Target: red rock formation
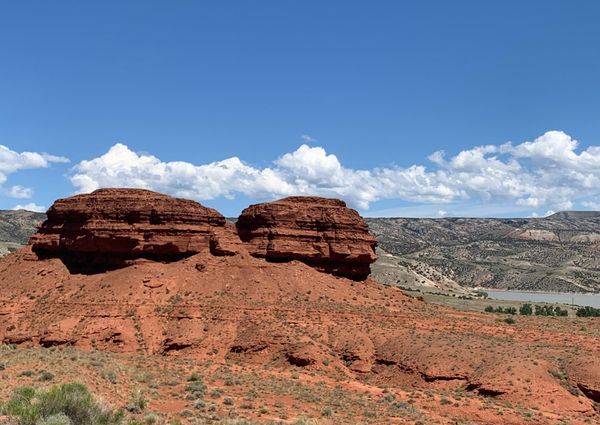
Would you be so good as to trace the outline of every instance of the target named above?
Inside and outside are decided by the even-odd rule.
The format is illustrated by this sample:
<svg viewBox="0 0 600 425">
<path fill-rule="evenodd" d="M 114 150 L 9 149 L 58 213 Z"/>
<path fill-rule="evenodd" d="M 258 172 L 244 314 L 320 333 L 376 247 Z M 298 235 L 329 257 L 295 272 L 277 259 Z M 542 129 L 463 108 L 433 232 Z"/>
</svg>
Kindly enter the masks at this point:
<svg viewBox="0 0 600 425">
<path fill-rule="evenodd" d="M 566 367 L 567 378 L 572 387 L 578 389 L 587 397 L 597 403 L 600 403 L 600 362 L 597 357 L 581 355 L 571 361 Z"/>
<path fill-rule="evenodd" d="M 250 245 L 249 249 L 252 255 L 274 261 L 299 260 L 322 271 L 359 280 L 365 279 L 370 274 L 370 264 L 376 260 L 375 252 L 376 240 L 368 231 L 368 226 L 356 211 L 347 207 L 342 200 L 314 197 L 290 197 L 273 202 L 253 205 L 243 211 L 236 224 L 240 238 Z"/>
<path fill-rule="evenodd" d="M 515 420 L 507 420 L 507 405 L 538 412 L 530 423 L 547 423 L 547 418 L 573 418 L 572 424 L 593 423 L 600 390 L 599 373 L 600 337 L 589 329 L 596 325 L 591 318 L 583 329 L 580 320 L 520 319 L 509 326 L 496 316 L 472 311 L 464 312 L 422 302 L 403 293 L 396 285 L 384 286 L 369 278 L 360 284 L 319 272 L 303 262 L 340 274 L 344 272 L 353 277 L 366 273 L 373 258 L 374 242 L 361 218 L 341 201 L 316 198 L 292 198 L 247 208 L 237 225 L 247 244 L 241 243 L 234 229 L 216 212 L 191 201 L 179 200 L 143 190 L 104 190 L 56 202 L 32 246 L 0 259 L 0 344 L 49 347 L 66 345 L 85 350 L 100 350 L 157 356 L 175 356 L 216 366 L 234 364 L 250 365 L 279 380 L 281 368 L 305 369 L 306 382 L 327 382 L 361 390 L 385 387 L 408 399 L 415 390 L 425 390 L 427 405 L 439 406 L 448 422 L 462 416 L 476 423 L 523 423 L 522 412 Z M 105 261 L 112 258 L 177 258 L 199 252 L 175 262 L 145 261 L 101 273 L 72 274 L 65 259 Z M 438 396 L 428 390 L 443 390 L 453 394 L 474 393 L 482 397 L 468 397 L 468 404 L 431 403 Z M 480 415 L 496 410 L 473 407 L 485 397 L 485 407 L 499 397 L 502 406 L 497 420 L 488 421 Z M 11 363 L 11 370 L 3 374 L 22 383 Z M 281 264 L 255 256 L 289 261 Z M 464 413 L 469 402 L 473 405 L 468 415 Z M 396 416 L 400 410 L 388 410 Z"/>
<path fill-rule="evenodd" d="M 120 266 L 132 259 L 145 258 L 166 261 L 180 259 L 207 250 L 212 246 L 219 249 L 214 236 L 215 230 L 225 226 L 225 218 L 215 210 L 203 206 L 191 200 L 178 199 L 151 191 L 139 189 L 101 189 L 90 193 L 57 200 L 47 212 L 47 219 L 31 240 L 32 250 L 42 258 L 61 257 L 68 265 Z"/>
</svg>

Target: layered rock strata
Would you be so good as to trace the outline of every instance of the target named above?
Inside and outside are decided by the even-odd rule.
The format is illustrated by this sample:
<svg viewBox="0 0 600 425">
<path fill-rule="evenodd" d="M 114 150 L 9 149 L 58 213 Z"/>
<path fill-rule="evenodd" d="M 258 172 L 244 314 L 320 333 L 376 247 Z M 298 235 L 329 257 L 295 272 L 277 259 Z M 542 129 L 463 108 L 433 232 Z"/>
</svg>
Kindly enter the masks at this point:
<svg viewBox="0 0 600 425">
<path fill-rule="evenodd" d="M 355 210 L 348 208 L 342 200 L 314 197 L 289 197 L 273 202 L 253 205 L 245 209 L 238 219 L 236 226 L 241 240 L 249 245 L 248 249 L 253 256 L 265 258 L 272 261 L 282 261 L 299 260 L 322 271 L 359 280 L 365 279 L 370 274 L 370 264 L 376 260 L 375 252 L 376 240 L 369 232 L 367 224 Z"/>
<path fill-rule="evenodd" d="M 109 266 L 117 267 L 130 260 L 141 258 L 165 261 L 177 260 L 210 249 L 211 245 L 218 249 L 219 245 L 215 240 L 215 232 L 224 228 L 225 220 L 221 214 L 194 201 L 175 198 L 147 190 L 137 189 L 100 189 L 90 193 L 57 200 L 47 212 L 47 219 L 31 240 L 32 249 L 40 258 L 58 257 L 70 265 Z"/>
</svg>

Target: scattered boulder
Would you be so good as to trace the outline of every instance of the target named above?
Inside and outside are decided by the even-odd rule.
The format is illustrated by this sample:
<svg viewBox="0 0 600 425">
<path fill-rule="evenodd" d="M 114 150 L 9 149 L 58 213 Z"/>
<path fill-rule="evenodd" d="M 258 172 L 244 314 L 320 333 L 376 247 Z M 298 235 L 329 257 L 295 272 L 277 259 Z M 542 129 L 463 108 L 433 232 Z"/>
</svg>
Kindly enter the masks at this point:
<svg viewBox="0 0 600 425">
<path fill-rule="evenodd" d="M 253 256 L 265 258 L 271 261 L 284 261 L 299 260 L 322 271 L 358 280 L 364 280 L 370 273 L 370 264 L 376 260 L 375 247 L 377 242 L 369 232 L 367 224 L 355 210 L 346 207 L 342 200 L 314 197 L 290 197 L 273 202 L 253 205 L 243 211 L 236 224 L 240 239 L 249 245 L 249 251 Z"/>
</svg>

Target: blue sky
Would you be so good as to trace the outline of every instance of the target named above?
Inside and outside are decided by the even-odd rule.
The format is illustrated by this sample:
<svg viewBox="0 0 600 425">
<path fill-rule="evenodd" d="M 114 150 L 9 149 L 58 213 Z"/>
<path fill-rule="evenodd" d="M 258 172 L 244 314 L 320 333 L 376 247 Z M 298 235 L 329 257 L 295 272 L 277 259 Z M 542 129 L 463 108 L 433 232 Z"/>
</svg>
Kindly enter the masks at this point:
<svg viewBox="0 0 600 425">
<path fill-rule="evenodd" d="M 563 209 L 600 209 L 600 2 L 592 0 L 566 1 L 256 1 L 201 2 L 197 1 L 24 1 L 0 4 L 0 146 L 0 208 L 49 207 L 54 199 L 104 186 L 140 186 L 198 200 L 233 216 L 248 204 L 296 193 L 342 197 L 366 215 L 455 216 L 530 216 Z"/>
</svg>

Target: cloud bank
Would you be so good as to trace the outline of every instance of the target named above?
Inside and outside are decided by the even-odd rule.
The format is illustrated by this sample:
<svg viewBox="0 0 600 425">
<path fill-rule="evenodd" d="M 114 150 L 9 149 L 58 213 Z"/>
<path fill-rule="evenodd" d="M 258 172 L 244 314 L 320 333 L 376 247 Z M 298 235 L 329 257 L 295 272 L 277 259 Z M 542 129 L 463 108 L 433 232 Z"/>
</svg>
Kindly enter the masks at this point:
<svg viewBox="0 0 600 425">
<path fill-rule="evenodd" d="M 445 204 L 458 201 L 471 201 L 508 204 L 532 209 L 559 210 L 572 208 L 577 200 L 581 206 L 600 204 L 600 146 L 591 146 L 578 153 L 578 142 L 562 131 L 549 131 L 534 140 L 514 145 L 510 143 L 474 147 L 449 157 L 441 150 L 428 156 L 429 166 L 417 164 L 406 167 L 392 167 L 363 170 L 344 167 L 338 158 L 321 147 L 313 147 L 303 144 L 296 150 L 278 157 L 269 167 L 257 168 L 235 157 L 205 164 L 196 164 L 180 161 L 165 162 L 152 155 L 135 153 L 123 144 L 115 144 L 104 155 L 78 163 L 69 178 L 79 192 L 89 192 L 101 187 L 140 187 L 198 200 L 208 200 L 220 197 L 232 198 L 239 194 L 261 200 L 293 195 L 313 195 L 344 198 L 351 206 L 365 210 L 376 200 L 397 200 L 423 204 Z"/>
<path fill-rule="evenodd" d="M 15 210 L 24 210 L 36 212 L 46 212 L 46 209 L 47 210 L 45 206 L 38 205 L 32 202 L 23 205 L 19 204 L 13 207 L 12 209 Z"/>
<path fill-rule="evenodd" d="M 7 180 L 9 175 L 21 170 L 47 168 L 53 163 L 67 163 L 70 161 L 66 157 L 51 155 L 46 153 L 28 152 L 17 152 L 12 150 L 4 145 L 0 145 L 0 191 L 3 195 L 14 198 L 31 198 L 33 194 L 33 189 L 19 185 L 15 185 L 9 188 L 2 187 Z"/>
</svg>

